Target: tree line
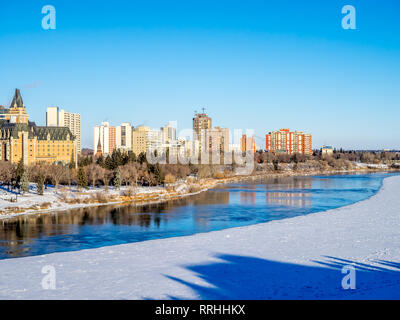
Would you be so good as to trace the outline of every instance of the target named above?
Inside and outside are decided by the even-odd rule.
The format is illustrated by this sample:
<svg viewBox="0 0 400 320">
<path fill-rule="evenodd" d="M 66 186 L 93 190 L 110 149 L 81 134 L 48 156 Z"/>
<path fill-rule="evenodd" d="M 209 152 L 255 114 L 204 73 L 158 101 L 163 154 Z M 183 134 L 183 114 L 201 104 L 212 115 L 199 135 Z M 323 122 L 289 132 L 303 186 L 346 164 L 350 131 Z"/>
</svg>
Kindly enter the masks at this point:
<svg viewBox="0 0 400 320">
<path fill-rule="evenodd" d="M 104 186 L 106 191 L 111 184 L 117 188 L 124 186 L 134 187 L 139 186 L 155 186 L 169 184 L 192 175 L 200 179 L 207 178 L 222 178 L 234 175 L 236 164 L 226 165 L 212 165 L 152 164 L 148 163 L 145 152 L 137 156 L 131 152 L 125 153 L 115 149 L 112 154 L 105 157 L 80 156 L 77 167 L 73 161 L 67 165 L 59 163 L 50 164 L 43 162 L 38 162 L 32 165 L 25 166 L 22 159 L 16 164 L 6 161 L 0 161 L 0 182 L 10 190 L 15 190 L 21 193 L 28 192 L 30 183 L 36 183 L 38 194 L 42 195 L 48 184 L 54 185 L 57 190 L 60 185 L 77 186 L 84 189 L 99 186 Z M 392 161 L 400 161 L 400 154 L 396 152 L 369 152 L 334 150 L 332 155 L 325 156 L 317 149 L 312 155 L 294 154 L 275 154 L 267 152 L 256 152 L 254 159 L 255 163 L 255 170 L 258 170 L 256 165 L 269 164 L 278 171 L 280 163 L 293 164 L 295 168 L 302 163 L 316 163 L 333 167 L 350 167 L 351 162 L 378 163 L 386 163 Z"/>
</svg>

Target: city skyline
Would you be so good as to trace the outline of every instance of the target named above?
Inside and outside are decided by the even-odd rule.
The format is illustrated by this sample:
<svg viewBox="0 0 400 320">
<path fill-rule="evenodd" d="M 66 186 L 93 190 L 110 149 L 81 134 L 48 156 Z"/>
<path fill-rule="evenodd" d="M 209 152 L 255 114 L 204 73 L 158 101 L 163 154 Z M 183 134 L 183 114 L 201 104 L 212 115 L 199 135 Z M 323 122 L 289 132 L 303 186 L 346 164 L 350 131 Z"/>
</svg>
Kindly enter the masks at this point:
<svg viewBox="0 0 400 320">
<path fill-rule="evenodd" d="M 400 59 L 399 22 L 396 14 L 400 9 L 399 1 L 351 1 L 357 10 L 357 30 L 343 30 L 340 23 L 343 16 L 340 9 L 347 3 L 310 1 L 302 4 L 285 1 L 279 3 L 254 1 L 247 3 L 230 2 L 229 11 L 222 1 L 217 4 L 207 1 L 200 6 L 177 1 L 166 4 L 160 2 L 152 9 L 150 4 L 115 2 L 94 7 L 87 3 L 78 6 L 57 1 L 51 1 L 57 11 L 57 29 L 45 31 L 41 27 L 41 3 L 36 1 L 22 2 L 17 4 L 7 3 L 0 14 L 0 42 L 6 50 L 0 51 L 0 61 L 6 61 L 0 81 L 0 104 L 9 105 L 14 88 L 20 88 L 30 108 L 31 117 L 40 125 L 45 123 L 45 109 L 52 105 L 82 115 L 82 148 L 92 148 L 92 128 L 105 120 L 117 126 L 128 121 L 135 126 L 143 125 L 158 128 L 169 121 L 177 120 L 179 128 L 191 128 L 192 114 L 204 108 L 219 125 L 232 129 L 255 129 L 257 145 L 264 147 L 263 138 L 267 132 L 284 128 L 293 128 L 313 134 L 313 144 L 316 149 L 325 144 L 344 149 L 400 149 L 396 137 L 400 101 L 399 84 Z M 14 19 L 14 13 L 18 12 L 19 19 Z M 379 17 L 374 16 L 378 9 Z"/>
<path fill-rule="evenodd" d="M 175 137 L 174 142 L 181 141 L 195 142 L 192 136 L 194 133 L 199 134 L 199 128 L 203 126 L 204 131 L 221 130 L 227 130 L 225 134 L 230 137 L 227 147 L 232 151 L 238 148 L 244 151 L 252 150 L 255 152 L 259 150 L 263 150 L 273 152 L 286 150 L 289 154 L 293 153 L 293 145 L 283 147 L 286 142 L 282 140 L 282 148 L 280 147 L 271 147 L 271 136 L 281 132 L 289 132 L 289 129 L 283 128 L 272 130 L 265 130 L 265 137 L 261 137 L 254 135 L 253 130 L 243 130 L 243 135 L 239 129 L 222 128 L 218 126 L 212 129 L 212 118 L 205 112 L 205 108 L 202 108 L 202 114 L 195 111 L 195 115 L 192 128 L 179 128 L 176 121 L 168 121 L 166 125 L 158 128 L 140 125 L 134 125 L 128 121 L 122 123 L 116 126 L 107 121 L 103 121 L 93 127 L 92 145 L 82 148 L 91 150 L 95 156 L 99 147 L 99 134 L 98 130 L 105 127 L 113 130 L 111 135 L 107 134 L 107 139 L 112 145 L 109 151 L 108 146 L 104 147 L 104 141 L 101 145 L 102 153 L 107 154 L 111 154 L 113 150 L 119 149 L 122 151 L 133 151 L 138 147 L 142 150 L 134 154 L 139 154 L 146 151 L 146 143 L 144 137 L 138 138 L 143 140 L 144 146 L 139 146 L 135 136 L 135 132 L 141 132 L 145 133 L 150 132 L 156 133 L 160 135 L 159 139 L 163 140 L 165 135 L 164 130 L 173 127 Z M 80 114 L 67 112 L 59 107 L 52 106 L 46 108 L 45 119 L 45 127 L 51 127 L 55 126 L 62 127 L 68 127 L 78 140 L 80 146 Z M 312 134 L 306 134 L 309 138 L 308 146 L 306 154 L 312 154 L 312 150 L 317 150 L 327 148 L 347 150 L 340 146 L 331 147 L 326 144 L 315 147 L 311 141 Z M 205 117 L 208 123 L 207 125 L 199 125 L 194 121 L 199 117 Z M 376 151 L 389 150 L 396 151 L 396 148 L 380 148 L 376 149 L 346 149 L 349 150 L 367 150 Z M 75 119 L 72 128 L 69 117 L 77 117 L 78 127 L 75 129 Z M 130 134 L 121 136 L 121 127 L 125 127 L 124 131 L 129 129 Z M 0 105 L 2 111 L 8 110 L 7 106 Z M 304 132 L 296 130 L 294 133 L 299 134 L 304 136 Z M 68 123 L 64 123 L 65 113 L 67 115 Z M 187 137 L 188 130 L 192 131 L 192 135 Z M 251 133 L 250 137 L 246 139 L 246 132 Z M 254 139 L 259 139 L 261 143 L 257 144 Z M 81 148 L 77 149 L 78 155 L 81 151 Z M 245 147 L 248 143 L 253 147 Z M 126 145 L 126 139 L 131 140 Z M 304 153 L 301 149 L 297 153 Z M 235 130 L 239 130 L 240 135 L 237 136 L 238 132 Z M 61 123 L 59 118 L 61 113 Z M 167 135 L 171 134 L 167 130 Z M 107 153 L 104 148 L 108 149 Z M 37 123 L 37 121 L 32 122 Z"/>
</svg>

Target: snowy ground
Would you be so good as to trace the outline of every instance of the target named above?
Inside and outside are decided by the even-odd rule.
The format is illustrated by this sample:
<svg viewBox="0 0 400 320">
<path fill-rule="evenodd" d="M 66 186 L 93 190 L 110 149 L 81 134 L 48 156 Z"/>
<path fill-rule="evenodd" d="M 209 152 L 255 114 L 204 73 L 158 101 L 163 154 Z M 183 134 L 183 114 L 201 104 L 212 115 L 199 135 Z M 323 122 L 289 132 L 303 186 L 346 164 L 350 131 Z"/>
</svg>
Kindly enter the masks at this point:
<svg viewBox="0 0 400 320">
<path fill-rule="evenodd" d="M 400 175 L 385 179 L 381 191 L 370 199 L 345 207 L 325 212 L 257 225 L 183 237 L 158 240 L 74 252 L 58 253 L 40 256 L 4 260 L 0 261 L 0 299 L 221 299 L 400 299 L 400 196 Z M 342 266 L 351 265 L 356 267 L 356 290 L 346 290 L 342 289 Z M 42 289 L 42 268 L 49 265 L 55 269 L 56 290 L 46 290 Z"/>
</svg>

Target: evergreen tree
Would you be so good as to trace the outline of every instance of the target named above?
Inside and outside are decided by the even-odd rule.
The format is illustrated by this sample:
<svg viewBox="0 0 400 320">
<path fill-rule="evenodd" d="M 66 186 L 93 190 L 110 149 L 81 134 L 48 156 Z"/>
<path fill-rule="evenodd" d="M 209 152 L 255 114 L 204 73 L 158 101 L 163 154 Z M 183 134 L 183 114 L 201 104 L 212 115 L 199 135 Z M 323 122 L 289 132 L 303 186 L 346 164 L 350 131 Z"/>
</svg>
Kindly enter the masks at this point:
<svg viewBox="0 0 400 320">
<path fill-rule="evenodd" d="M 113 170 L 122 165 L 126 163 L 124 163 L 125 161 L 124 156 L 119 149 L 117 150 L 115 150 L 112 152 L 110 160 L 109 159 L 108 163 L 106 158 L 107 165 L 109 170 Z"/>
<path fill-rule="evenodd" d="M 113 182 L 115 187 L 119 190 L 121 186 L 121 175 L 120 170 L 118 167 L 116 173 L 114 180 L 114 182 Z"/>
<path fill-rule="evenodd" d="M 131 152 L 129 152 L 128 157 L 128 162 L 132 163 L 137 161 L 137 157 L 136 157 L 135 153 Z"/>
<path fill-rule="evenodd" d="M 104 164 L 104 159 L 103 155 L 100 155 L 96 161 L 96 163 L 102 167 L 104 167 L 105 163 Z"/>
<path fill-rule="evenodd" d="M 164 179 L 162 171 L 159 164 L 158 163 L 153 166 L 152 166 L 149 167 L 152 174 L 153 173 L 155 178 L 158 185 L 163 183 Z"/>
<path fill-rule="evenodd" d="M 43 195 L 44 183 L 45 179 L 43 175 L 43 174 L 40 173 L 37 181 L 37 191 L 38 195 Z"/>
<path fill-rule="evenodd" d="M 29 190 L 29 183 L 28 170 L 24 170 L 21 178 L 21 188 L 23 192 L 28 192 Z"/>
<path fill-rule="evenodd" d="M 279 161 L 276 159 L 275 158 L 272 162 L 274 167 L 274 170 L 277 171 L 279 170 Z"/>
<path fill-rule="evenodd" d="M 91 164 L 92 162 L 93 164 L 93 157 L 91 156 L 84 156 L 86 157 L 81 157 L 78 162 L 78 165 L 81 166 L 87 166 Z"/>
<path fill-rule="evenodd" d="M 74 158 L 74 153 L 72 153 L 71 158 L 69 165 L 69 169 L 73 169 L 77 166 L 76 165 Z"/>
<path fill-rule="evenodd" d="M 84 188 L 87 189 L 88 187 L 88 183 L 85 172 L 83 168 L 84 167 L 79 167 L 78 172 L 78 185 L 80 188 Z"/>
<path fill-rule="evenodd" d="M 296 152 L 293 157 L 293 160 L 296 165 L 298 162 L 298 157 Z"/>
<path fill-rule="evenodd" d="M 105 168 L 109 170 L 113 170 L 117 167 L 114 167 L 114 163 L 112 157 L 109 156 L 111 155 L 107 155 L 106 160 L 105 158 L 104 164 Z"/>
<path fill-rule="evenodd" d="M 20 187 L 21 182 L 25 167 L 24 169 L 24 166 L 23 159 L 22 157 L 18 163 L 15 173 L 15 187 Z"/>
<path fill-rule="evenodd" d="M 147 163 L 147 161 L 146 154 L 142 152 L 143 153 L 140 153 L 138 157 L 138 161 L 140 164 Z"/>
</svg>

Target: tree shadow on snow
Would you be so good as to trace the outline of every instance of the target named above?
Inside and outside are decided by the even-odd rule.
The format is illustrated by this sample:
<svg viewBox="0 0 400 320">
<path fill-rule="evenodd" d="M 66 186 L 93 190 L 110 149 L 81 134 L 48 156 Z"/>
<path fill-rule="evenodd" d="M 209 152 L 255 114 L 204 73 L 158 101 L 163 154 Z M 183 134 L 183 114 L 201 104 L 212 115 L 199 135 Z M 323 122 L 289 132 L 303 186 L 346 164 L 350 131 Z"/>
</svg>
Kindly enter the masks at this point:
<svg viewBox="0 0 400 320">
<path fill-rule="evenodd" d="M 220 262 L 203 265 L 197 265 L 185 266 L 186 269 L 192 272 L 200 279 L 202 284 L 189 282 L 172 276 L 166 276 L 170 279 L 190 288 L 194 292 L 198 299 L 244 300 L 287 299 L 400 299 L 400 263 L 381 260 L 376 260 L 368 264 L 327 256 L 323 257 L 323 261 L 314 261 L 318 266 L 308 266 L 261 259 L 252 257 L 231 255 L 216 255 Z M 355 270 L 355 276 L 356 289 L 343 290 L 342 279 L 350 273 L 342 273 L 342 268 L 346 266 L 353 266 Z M 170 295 L 170 299 L 184 299 L 186 298 Z"/>
</svg>

